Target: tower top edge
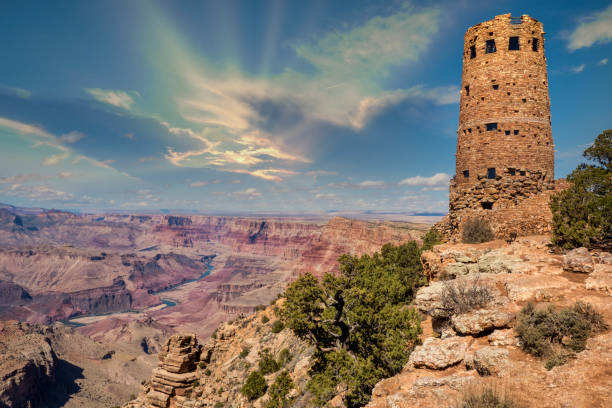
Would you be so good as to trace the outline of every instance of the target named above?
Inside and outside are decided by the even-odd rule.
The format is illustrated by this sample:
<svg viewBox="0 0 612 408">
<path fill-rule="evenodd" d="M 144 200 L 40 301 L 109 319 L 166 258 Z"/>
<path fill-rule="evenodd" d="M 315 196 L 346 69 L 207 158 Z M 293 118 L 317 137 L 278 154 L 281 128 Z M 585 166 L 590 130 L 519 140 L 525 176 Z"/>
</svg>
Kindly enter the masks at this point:
<svg viewBox="0 0 612 408">
<path fill-rule="evenodd" d="M 523 14 L 519 16 L 513 16 L 510 12 L 505 14 L 497 15 L 493 18 L 489 20 L 479 23 L 470 27 L 466 30 L 466 34 L 470 33 L 470 32 L 482 29 L 488 29 L 490 25 L 497 25 L 495 26 L 504 25 L 513 26 L 519 28 L 523 25 L 527 25 L 532 27 L 537 25 L 543 31 L 543 26 L 541 22 L 527 14 Z"/>
</svg>

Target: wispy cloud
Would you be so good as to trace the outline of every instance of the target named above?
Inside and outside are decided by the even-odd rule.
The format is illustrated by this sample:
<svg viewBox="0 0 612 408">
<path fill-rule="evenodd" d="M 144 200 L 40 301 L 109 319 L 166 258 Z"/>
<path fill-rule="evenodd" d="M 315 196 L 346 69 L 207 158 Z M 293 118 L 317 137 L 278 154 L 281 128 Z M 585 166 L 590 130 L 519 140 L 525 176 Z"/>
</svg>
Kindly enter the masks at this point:
<svg viewBox="0 0 612 408">
<path fill-rule="evenodd" d="M 404 186 L 412 186 L 435 187 L 444 187 L 448 186 L 451 176 L 445 173 L 437 173 L 432 176 L 428 177 L 418 176 L 406 178 L 400 181 L 398 184 Z"/>
<path fill-rule="evenodd" d="M 576 73 L 580 73 L 583 72 L 586 66 L 587 65 L 583 63 L 583 64 L 571 68 L 572 72 Z"/>
<path fill-rule="evenodd" d="M 59 142 L 72 144 L 86 137 L 83 133 L 77 131 L 73 131 L 66 134 L 64 134 L 59 138 Z"/>
<path fill-rule="evenodd" d="M 604 58 L 600 60 L 597 64 L 597 65 L 601 66 L 609 64 L 608 63 L 608 58 Z"/>
<path fill-rule="evenodd" d="M 299 174 L 297 172 L 285 169 L 267 168 L 269 169 L 258 169 L 254 170 L 242 169 L 227 170 L 235 173 L 246 174 L 266 180 L 280 182 L 284 180 L 282 176 L 293 175 Z"/>
<path fill-rule="evenodd" d="M 591 46 L 597 43 L 603 44 L 612 41 L 612 5 L 603 10 L 592 14 L 584 18 L 573 32 L 568 37 L 569 41 L 567 46 L 569 50 L 574 51 L 578 49 Z"/>
<path fill-rule="evenodd" d="M 128 110 L 130 110 L 134 102 L 133 98 L 127 92 L 119 90 L 109 90 L 97 88 L 87 88 L 86 91 L 99 101 L 105 103 L 121 108 Z"/>
</svg>

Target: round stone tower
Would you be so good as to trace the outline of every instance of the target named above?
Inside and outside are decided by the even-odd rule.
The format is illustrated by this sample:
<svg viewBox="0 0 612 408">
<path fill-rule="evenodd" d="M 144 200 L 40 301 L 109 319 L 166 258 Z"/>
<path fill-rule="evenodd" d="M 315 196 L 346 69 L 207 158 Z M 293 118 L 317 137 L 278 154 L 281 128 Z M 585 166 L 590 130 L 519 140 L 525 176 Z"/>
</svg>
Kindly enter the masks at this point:
<svg viewBox="0 0 612 408">
<path fill-rule="evenodd" d="M 467 216 L 487 217 L 497 235 L 545 232 L 549 227 L 548 195 L 540 197 L 543 193 L 554 189 L 554 146 L 552 138 L 543 24 L 526 14 L 516 18 L 506 14 L 468 28 L 464 38 L 463 65 L 456 161 L 456 174 L 450 184 L 450 212 L 451 229 L 458 231 Z"/>
<path fill-rule="evenodd" d="M 543 28 L 540 22 L 528 16 L 514 17 L 507 14 L 469 28 L 464 38 L 463 68 L 456 162 L 456 182 L 458 186 L 476 184 L 479 176 L 493 177 L 511 173 L 517 174 L 537 171 L 542 173 L 547 180 L 554 180 L 554 150 L 550 122 L 550 111 Z"/>
</svg>

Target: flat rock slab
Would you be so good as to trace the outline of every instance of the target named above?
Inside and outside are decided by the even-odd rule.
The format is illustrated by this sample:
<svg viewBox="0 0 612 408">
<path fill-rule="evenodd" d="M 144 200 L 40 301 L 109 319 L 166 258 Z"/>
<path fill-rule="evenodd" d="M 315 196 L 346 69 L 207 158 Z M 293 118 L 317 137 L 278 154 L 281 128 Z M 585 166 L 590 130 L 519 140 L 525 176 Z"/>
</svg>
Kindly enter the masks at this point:
<svg viewBox="0 0 612 408">
<path fill-rule="evenodd" d="M 592 273 L 594 270 L 594 262 L 592 256 L 586 248 L 582 247 L 581 248 L 577 248 L 570 251 L 564 256 L 563 261 L 563 268 L 568 271 L 572 272 L 583 273 Z"/>
<path fill-rule="evenodd" d="M 434 369 L 443 369 L 461 362 L 464 358 L 466 350 L 468 345 L 466 340 L 458 337 L 452 337 L 447 339 L 427 338 L 422 346 L 416 347 L 410 357 L 409 365 L 416 367 L 424 367 Z"/>
<path fill-rule="evenodd" d="M 511 323 L 514 318 L 514 314 L 509 312 L 495 309 L 483 309 L 475 311 L 475 312 L 452 316 L 451 320 L 454 330 L 458 333 L 466 335 L 475 335 L 494 329 L 505 328 Z"/>
</svg>

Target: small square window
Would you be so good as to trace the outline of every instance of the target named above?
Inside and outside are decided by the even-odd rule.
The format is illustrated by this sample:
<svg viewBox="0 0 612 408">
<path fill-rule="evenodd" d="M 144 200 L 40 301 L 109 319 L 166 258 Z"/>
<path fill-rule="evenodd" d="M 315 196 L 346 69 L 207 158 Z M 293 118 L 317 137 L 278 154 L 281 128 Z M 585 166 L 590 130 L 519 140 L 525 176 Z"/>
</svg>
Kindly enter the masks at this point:
<svg viewBox="0 0 612 408">
<path fill-rule="evenodd" d="M 486 126 L 486 130 L 489 131 L 498 130 L 497 123 L 487 123 Z"/>
<path fill-rule="evenodd" d="M 488 168 L 487 173 L 487 178 L 490 179 L 495 179 L 496 177 L 496 172 L 495 168 Z"/>
<path fill-rule="evenodd" d="M 493 208 L 493 203 L 489 202 L 482 202 L 481 205 L 483 209 L 488 210 L 492 210 Z"/>
<path fill-rule="evenodd" d="M 509 50 L 520 50 L 519 39 L 520 38 L 516 36 L 514 37 L 510 37 L 509 40 Z"/>
<path fill-rule="evenodd" d="M 514 135 L 518 135 L 519 134 L 519 130 L 514 130 L 513 133 Z"/>
<path fill-rule="evenodd" d="M 495 90 L 498 90 L 499 89 L 499 85 L 498 84 L 494 84 L 493 86 L 492 84 L 492 88 Z"/>
<path fill-rule="evenodd" d="M 472 45 L 470 48 L 470 58 L 472 59 L 476 57 L 476 49 L 475 45 Z"/>
<path fill-rule="evenodd" d="M 463 173 L 464 178 L 469 178 L 469 170 L 464 170 Z"/>
<path fill-rule="evenodd" d="M 485 53 L 495 53 L 496 51 L 495 40 L 493 39 L 491 39 L 486 41 L 486 46 Z"/>
<path fill-rule="evenodd" d="M 510 135 L 511 131 L 510 133 L 510 130 L 505 130 L 505 135 Z"/>
<path fill-rule="evenodd" d="M 515 176 L 516 172 L 517 171 L 513 168 L 509 168 L 508 171 L 508 172 L 511 176 Z"/>
<path fill-rule="evenodd" d="M 466 87 L 465 85 L 465 90 L 466 96 L 469 96 L 470 94 L 470 88 L 468 84 Z"/>
<path fill-rule="evenodd" d="M 526 174 L 526 172 L 525 171 L 521 171 L 519 172 L 520 176 L 525 176 Z"/>
<path fill-rule="evenodd" d="M 532 41 L 532 51 L 537 52 L 538 50 L 539 42 L 538 38 L 533 38 Z"/>
</svg>

